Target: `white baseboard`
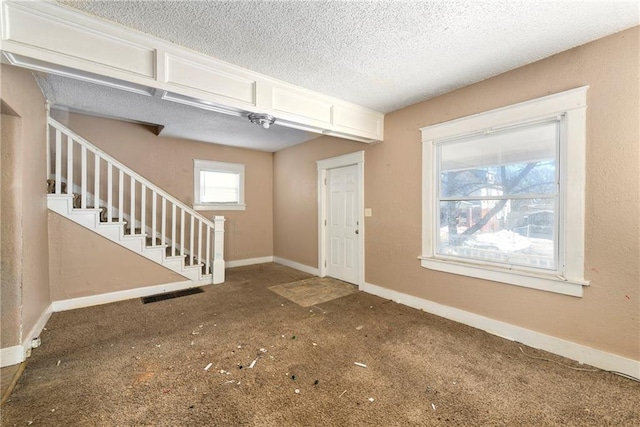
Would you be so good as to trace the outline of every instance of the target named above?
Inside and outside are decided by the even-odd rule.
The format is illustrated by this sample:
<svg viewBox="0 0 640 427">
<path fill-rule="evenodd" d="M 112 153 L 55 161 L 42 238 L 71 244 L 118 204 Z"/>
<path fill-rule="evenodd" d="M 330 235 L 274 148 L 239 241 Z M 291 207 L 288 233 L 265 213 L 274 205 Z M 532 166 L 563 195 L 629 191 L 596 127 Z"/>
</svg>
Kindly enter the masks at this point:
<svg viewBox="0 0 640 427">
<path fill-rule="evenodd" d="M 44 328 L 52 313 L 52 304 L 50 304 L 41 314 L 29 333 L 22 337 L 22 344 L 10 347 L 0 349 L 0 366 L 2 367 L 11 366 L 23 362 L 26 358 L 26 354 L 31 348 L 31 343 L 33 339 L 38 337 Z"/>
<path fill-rule="evenodd" d="M 211 284 L 209 281 L 199 282 L 186 281 L 137 288 L 102 294 L 56 301 L 52 302 L 53 312 L 63 311 L 87 307 L 158 294 L 166 292 L 171 292 L 192 287 Z M 274 262 L 274 257 L 270 256 L 240 260 L 230 261 L 225 262 L 225 268 L 230 268 L 263 263 Z M 307 271 L 310 267 L 284 260 L 282 260 L 292 264 L 284 264 L 303 271 Z M 317 269 L 315 273 L 311 272 L 311 274 L 317 274 Z"/>
<path fill-rule="evenodd" d="M 273 262 L 289 267 L 317 276 L 319 275 L 319 268 L 312 267 L 293 261 L 278 257 L 273 257 Z"/>
<path fill-rule="evenodd" d="M 23 337 L 22 344 L 25 356 L 30 348 L 31 350 L 31 341 L 39 336 L 53 312 L 53 307 L 51 303 L 41 314 L 29 333 Z"/>
<path fill-rule="evenodd" d="M 25 360 L 25 351 L 21 345 L 15 345 L 17 346 L 8 347 L 0 349 L 0 367 L 4 368 L 5 367 L 15 365 L 20 363 Z"/>
<path fill-rule="evenodd" d="M 263 257 L 253 258 L 248 259 L 229 261 L 225 261 L 225 268 L 231 268 L 251 265 L 258 264 L 273 262 L 275 258 L 272 256 L 267 256 Z"/>
<path fill-rule="evenodd" d="M 518 342 L 534 348 L 540 349 L 583 363 L 608 371 L 614 371 L 640 379 L 640 361 L 627 358 L 562 339 L 462 310 L 371 284 L 366 282 L 359 290 L 405 305 L 476 328 L 509 340 Z"/>
<path fill-rule="evenodd" d="M 170 283 L 145 287 L 136 288 L 120 291 L 56 301 L 52 303 L 53 312 L 58 312 L 104 304 L 131 299 L 149 296 L 157 294 L 176 291 L 190 288 L 198 286 L 211 285 L 211 281 L 194 282 L 187 280 L 188 281 Z"/>
</svg>

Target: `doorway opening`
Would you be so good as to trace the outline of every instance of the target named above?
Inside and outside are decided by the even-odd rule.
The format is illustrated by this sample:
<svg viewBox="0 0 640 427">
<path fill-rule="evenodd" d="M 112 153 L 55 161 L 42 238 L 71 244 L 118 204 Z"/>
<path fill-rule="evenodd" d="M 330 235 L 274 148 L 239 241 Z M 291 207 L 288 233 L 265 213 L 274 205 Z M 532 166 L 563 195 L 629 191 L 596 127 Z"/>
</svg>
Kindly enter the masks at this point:
<svg viewBox="0 0 640 427">
<path fill-rule="evenodd" d="M 361 287 L 364 282 L 364 150 L 345 155 L 317 161 L 318 177 L 318 231 L 319 277 L 330 276 Z"/>
</svg>

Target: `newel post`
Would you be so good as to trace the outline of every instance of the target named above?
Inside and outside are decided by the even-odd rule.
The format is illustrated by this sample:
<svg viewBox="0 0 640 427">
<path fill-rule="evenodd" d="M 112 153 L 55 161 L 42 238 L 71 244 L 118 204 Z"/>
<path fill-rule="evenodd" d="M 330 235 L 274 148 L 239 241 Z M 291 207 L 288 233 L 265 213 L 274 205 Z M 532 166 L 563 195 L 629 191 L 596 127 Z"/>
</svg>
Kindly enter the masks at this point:
<svg viewBox="0 0 640 427">
<path fill-rule="evenodd" d="M 223 283 L 225 279 L 224 243 L 224 223 L 226 220 L 224 216 L 214 216 L 214 244 L 213 251 L 214 255 L 213 260 L 213 284 Z"/>
</svg>

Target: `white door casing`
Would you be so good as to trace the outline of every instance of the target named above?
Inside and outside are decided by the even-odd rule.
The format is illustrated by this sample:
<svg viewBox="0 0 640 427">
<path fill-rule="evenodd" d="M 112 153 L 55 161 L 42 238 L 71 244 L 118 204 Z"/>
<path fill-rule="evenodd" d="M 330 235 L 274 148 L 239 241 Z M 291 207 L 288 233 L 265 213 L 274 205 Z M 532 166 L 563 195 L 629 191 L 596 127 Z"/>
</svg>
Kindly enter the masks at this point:
<svg viewBox="0 0 640 427">
<path fill-rule="evenodd" d="M 318 215 L 319 273 L 320 277 L 331 276 L 360 286 L 364 285 L 364 217 L 363 213 L 364 199 L 364 150 L 354 153 L 318 161 Z"/>
</svg>

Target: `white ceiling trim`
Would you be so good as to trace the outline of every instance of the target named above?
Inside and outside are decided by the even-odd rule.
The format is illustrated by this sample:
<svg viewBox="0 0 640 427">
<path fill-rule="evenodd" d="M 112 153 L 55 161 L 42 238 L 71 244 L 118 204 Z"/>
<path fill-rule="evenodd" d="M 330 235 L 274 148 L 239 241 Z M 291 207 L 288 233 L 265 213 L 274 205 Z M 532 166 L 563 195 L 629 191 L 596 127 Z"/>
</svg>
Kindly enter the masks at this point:
<svg viewBox="0 0 640 427">
<path fill-rule="evenodd" d="M 381 141 L 383 134 L 383 114 L 306 89 L 298 87 L 186 49 L 147 35 L 90 17 L 50 2 L 20 3 L 5 0 L 2 10 L 5 23 L 2 34 L 3 50 L 10 54 L 6 57 L 15 64 L 30 67 L 37 62 L 32 68 L 45 69 L 47 63 L 52 64 L 47 71 L 56 74 L 62 69 L 66 75 L 72 75 L 74 70 L 81 70 L 77 77 L 87 80 L 87 73 L 91 73 L 96 81 L 102 76 L 108 77 L 103 84 L 113 86 L 113 79 L 149 87 L 192 98 L 191 105 L 209 109 L 216 105 L 222 107 L 219 112 L 234 111 L 246 115 L 251 112 L 267 113 L 276 117 L 278 125 L 295 128 L 303 127 L 307 131 L 333 135 L 364 142 Z M 29 59 L 16 61 L 20 57 Z"/>
</svg>

